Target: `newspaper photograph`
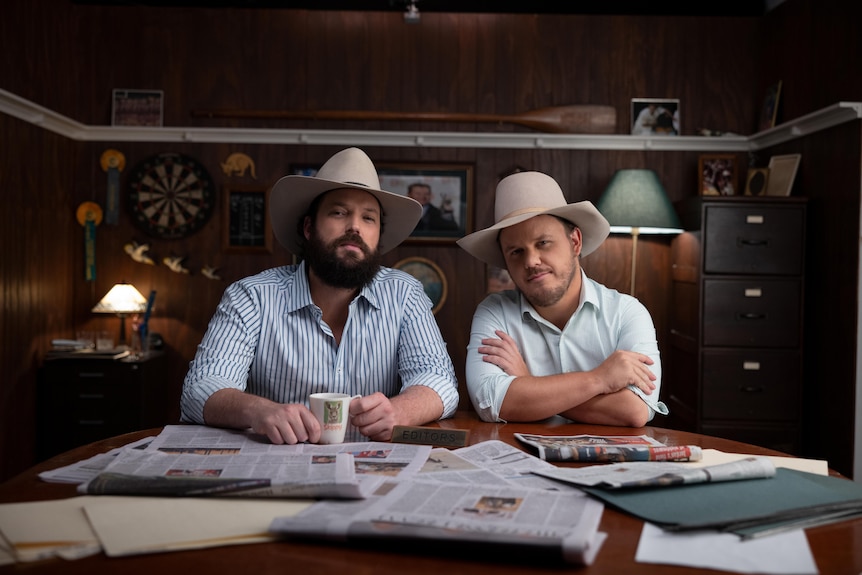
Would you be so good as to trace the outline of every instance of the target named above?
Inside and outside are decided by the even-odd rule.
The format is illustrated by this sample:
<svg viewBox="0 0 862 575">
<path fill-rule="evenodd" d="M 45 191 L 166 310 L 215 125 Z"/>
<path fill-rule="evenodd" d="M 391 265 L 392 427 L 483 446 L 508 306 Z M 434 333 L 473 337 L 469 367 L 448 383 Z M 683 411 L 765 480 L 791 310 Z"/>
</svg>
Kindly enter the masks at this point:
<svg viewBox="0 0 862 575">
<path fill-rule="evenodd" d="M 601 436 L 595 435 L 551 436 L 515 433 L 515 437 L 523 443 L 535 449 L 541 459 L 549 461 L 599 462 L 644 461 L 699 461 L 702 457 L 701 447 L 696 446 L 668 446 L 646 435 L 634 436 Z"/>
<path fill-rule="evenodd" d="M 684 463 L 662 462 L 636 462 L 614 463 L 607 465 L 597 465 L 579 468 L 559 468 L 555 467 L 551 470 L 538 470 L 534 472 L 548 478 L 583 487 L 595 487 L 611 489 L 670 486 L 684 484 L 729 481 L 747 479 L 769 478 L 775 476 L 775 466 L 769 458 L 756 456 L 717 465 L 699 467 L 689 466 Z"/>
<path fill-rule="evenodd" d="M 455 490 L 451 485 L 432 482 L 420 478 L 395 483 L 392 489 L 365 505 L 356 505 L 352 502 L 317 502 L 294 517 L 278 517 L 273 522 L 270 531 L 283 535 L 344 540 L 391 540 L 395 541 L 432 539 L 447 541 L 443 546 L 435 546 L 435 554 L 457 543 L 468 545 L 490 544 L 499 550 L 536 551 L 546 558 L 560 559 L 569 563 L 587 565 L 591 563 L 605 537 L 598 529 L 604 507 L 602 503 L 576 490 L 552 491 L 497 484 L 471 485 Z"/>
<path fill-rule="evenodd" d="M 431 450 L 430 446 L 373 442 L 324 445 L 305 444 L 289 445 L 273 445 L 265 438 L 248 432 L 191 426 L 168 426 L 142 450 L 124 449 L 96 477 L 78 487 L 80 493 L 97 494 L 213 496 L 365 498 L 387 478 L 402 478 L 419 473 Z"/>
</svg>

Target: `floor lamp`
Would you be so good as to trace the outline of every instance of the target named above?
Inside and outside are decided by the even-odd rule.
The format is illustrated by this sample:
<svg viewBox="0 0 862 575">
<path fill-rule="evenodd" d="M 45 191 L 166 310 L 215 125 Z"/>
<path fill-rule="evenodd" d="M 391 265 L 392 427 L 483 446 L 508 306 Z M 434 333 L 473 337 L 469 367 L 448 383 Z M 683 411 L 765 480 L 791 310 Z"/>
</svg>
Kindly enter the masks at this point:
<svg viewBox="0 0 862 575">
<path fill-rule="evenodd" d="M 639 234 L 679 234 L 683 231 L 678 217 L 656 173 L 647 169 L 622 169 L 615 173 L 598 203 L 597 208 L 609 222 L 611 233 L 626 233 L 632 235 L 631 289 L 630 294 L 635 296 L 637 245 Z"/>
</svg>

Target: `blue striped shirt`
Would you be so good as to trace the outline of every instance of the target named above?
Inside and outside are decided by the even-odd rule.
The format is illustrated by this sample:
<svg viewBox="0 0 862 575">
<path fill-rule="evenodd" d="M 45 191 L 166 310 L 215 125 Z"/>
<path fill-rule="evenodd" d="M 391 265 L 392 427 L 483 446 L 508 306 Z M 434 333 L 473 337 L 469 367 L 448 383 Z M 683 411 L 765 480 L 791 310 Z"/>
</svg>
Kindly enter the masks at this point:
<svg viewBox="0 0 862 575">
<path fill-rule="evenodd" d="M 319 392 L 337 392 L 365 395 L 380 391 L 390 398 L 409 386 L 423 385 L 437 392 L 443 403 L 443 417 L 450 417 L 458 407 L 459 393 L 453 365 L 431 310 L 432 305 L 419 281 L 406 273 L 383 267 L 351 303 L 341 342 L 337 343 L 329 326 L 323 321 L 322 312 L 312 301 L 304 263 L 275 268 L 233 283 L 226 289 L 186 375 L 181 400 L 181 420 L 203 425 L 203 407 L 208 398 L 219 389 L 234 388 L 282 403 L 307 403 L 308 394 Z"/>
</svg>

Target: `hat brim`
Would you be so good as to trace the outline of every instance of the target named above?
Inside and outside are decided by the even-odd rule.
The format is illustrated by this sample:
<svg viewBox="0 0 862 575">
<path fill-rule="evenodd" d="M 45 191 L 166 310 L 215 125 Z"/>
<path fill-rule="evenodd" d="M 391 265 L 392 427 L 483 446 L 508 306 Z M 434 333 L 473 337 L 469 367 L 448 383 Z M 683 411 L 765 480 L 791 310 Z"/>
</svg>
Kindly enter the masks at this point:
<svg viewBox="0 0 862 575">
<path fill-rule="evenodd" d="M 321 179 L 312 176 L 288 175 L 278 180 L 271 190 L 270 199 L 270 216 L 273 232 L 277 240 L 293 254 L 301 254 L 300 238 L 297 234 L 297 223 L 307 212 L 314 199 L 322 193 L 337 189 L 355 189 L 371 193 L 380 203 L 384 225 L 379 244 L 380 254 L 385 253 L 396 247 L 410 235 L 420 220 L 422 213 L 422 205 L 412 198 L 383 190 L 369 188 L 362 185 Z"/>
<path fill-rule="evenodd" d="M 581 256 L 589 255 L 601 245 L 610 233 L 610 227 L 607 221 L 591 202 L 583 201 L 538 212 L 529 212 L 505 219 L 490 227 L 470 234 L 457 241 L 458 245 L 478 259 L 489 264 L 506 270 L 506 262 L 498 242 L 498 235 L 501 230 L 540 215 L 551 215 L 560 217 L 573 223 L 581 230 L 582 238 Z"/>
</svg>

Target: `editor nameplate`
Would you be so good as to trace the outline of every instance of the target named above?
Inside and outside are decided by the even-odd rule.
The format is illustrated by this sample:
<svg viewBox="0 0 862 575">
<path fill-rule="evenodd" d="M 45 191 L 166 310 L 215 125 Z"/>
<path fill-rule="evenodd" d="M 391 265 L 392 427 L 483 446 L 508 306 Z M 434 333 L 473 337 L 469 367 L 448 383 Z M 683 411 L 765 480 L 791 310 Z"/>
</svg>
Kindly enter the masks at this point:
<svg viewBox="0 0 862 575">
<path fill-rule="evenodd" d="M 461 447 L 466 446 L 469 430 L 451 429 L 445 429 L 429 427 L 413 426 L 395 426 L 393 430 L 392 442 L 401 443 L 418 444 L 449 447 Z"/>
</svg>

